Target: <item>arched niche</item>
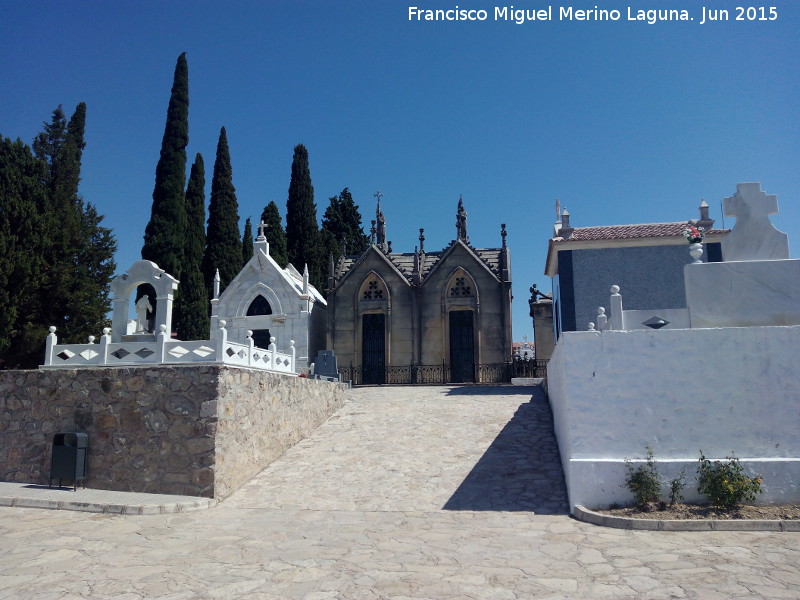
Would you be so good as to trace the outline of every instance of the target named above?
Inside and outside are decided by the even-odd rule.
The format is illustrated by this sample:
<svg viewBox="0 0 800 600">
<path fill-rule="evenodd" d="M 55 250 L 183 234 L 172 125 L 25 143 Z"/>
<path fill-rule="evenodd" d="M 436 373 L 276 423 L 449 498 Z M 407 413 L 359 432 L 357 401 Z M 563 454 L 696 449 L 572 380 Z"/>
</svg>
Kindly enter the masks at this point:
<svg viewBox="0 0 800 600">
<path fill-rule="evenodd" d="M 112 319 L 112 342 L 120 342 L 127 333 L 127 326 L 131 297 L 137 288 L 143 284 L 150 284 L 156 293 L 156 311 L 154 323 L 154 331 L 144 335 L 155 335 L 164 324 L 168 336 L 171 332 L 172 320 L 172 308 L 174 293 L 180 282 L 153 262 L 145 260 L 136 261 L 125 273 L 113 279 L 111 286 L 113 308 Z"/>
<path fill-rule="evenodd" d="M 272 288 L 261 282 L 258 282 L 246 290 L 238 293 L 239 298 L 235 305 L 235 316 L 240 317 L 264 315 L 279 315 L 283 314 L 283 309 L 280 301 L 277 295 Z M 265 313 L 249 314 L 250 310 L 254 303 L 258 303 L 258 297 L 262 297 L 268 306 L 271 312 Z"/>
</svg>

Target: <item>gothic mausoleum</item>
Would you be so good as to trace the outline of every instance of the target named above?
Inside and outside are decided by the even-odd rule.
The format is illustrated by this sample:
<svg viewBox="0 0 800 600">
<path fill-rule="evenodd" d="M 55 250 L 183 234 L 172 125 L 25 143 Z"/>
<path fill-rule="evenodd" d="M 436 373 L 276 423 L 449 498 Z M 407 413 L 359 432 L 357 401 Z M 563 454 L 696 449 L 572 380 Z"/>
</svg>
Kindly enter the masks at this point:
<svg viewBox="0 0 800 600">
<path fill-rule="evenodd" d="M 394 252 L 386 238 L 386 223 L 378 195 L 378 204 L 371 231 L 371 245 L 361 254 L 344 256 L 335 264 L 330 260 L 328 279 L 328 348 L 334 348 L 343 378 L 357 384 L 467 382 L 488 382 L 507 381 L 511 349 L 511 289 L 510 254 L 507 246 L 505 224 L 501 229 L 501 248 L 475 248 L 467 235 L 467 213 L 460 198 L 456 219 L 457 237 L 442 251 L 427 252 L 424 245 L 424 229 L 420 229 L 419 246 L 412 252 Z"/>
</svg>

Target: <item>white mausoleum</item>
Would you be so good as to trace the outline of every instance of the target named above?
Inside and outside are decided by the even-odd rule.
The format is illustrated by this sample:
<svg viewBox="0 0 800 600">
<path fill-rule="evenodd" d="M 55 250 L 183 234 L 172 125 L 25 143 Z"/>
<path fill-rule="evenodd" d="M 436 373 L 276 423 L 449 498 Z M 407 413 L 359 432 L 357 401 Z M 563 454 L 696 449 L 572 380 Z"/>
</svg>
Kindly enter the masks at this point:
<svg viewBox="0 0 800 600">
<path fill-rule="evenodd" d="M 254 255 L 220 295 L 216 289 L 212 303 L 211 328 L 213 332 L 222 320 L 226 321 L 229 341 L 244 343 L 250 330 L 256 347 L 267 348 L 272 336 L 278 348 L 288 347 L 291 340 L 295 341 L 298 366 L 306 366 L 325 345 L 327 314 L 326 299 L 309 283 L 308 268 L 301 275 L 290 263 L 285 269 L 281 268 L 269 254 L 269 244 L 264 234 L 264 224 L 260 223 L 258 236 L 254 242 Z"/>
</svg>

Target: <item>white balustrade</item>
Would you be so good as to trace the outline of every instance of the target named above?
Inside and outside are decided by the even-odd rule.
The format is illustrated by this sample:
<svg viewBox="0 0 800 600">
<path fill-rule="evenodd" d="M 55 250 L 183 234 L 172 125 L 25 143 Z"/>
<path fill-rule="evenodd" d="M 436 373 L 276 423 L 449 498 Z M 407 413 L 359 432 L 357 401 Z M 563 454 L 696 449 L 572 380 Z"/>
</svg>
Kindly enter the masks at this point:
<svg viewBox="0 0 800 600">
<path fill-rule="evenodd" d="M 166 333 L 166 328 L 162 325 L 156 341 L 135 341 L 111 342 L 110 328 L 105 328 L 98 344 L 91 338 L 88 344 L 58 344 L 55 327 L 50 327 L 46 342 L 45 361 L 41 368 L 73 368 L 80 367 L 196 364 L 218 364 L 245 367 L 291 375 L 295 375 L 296 352 L 293 339 L 290 343 L 290 353 L 278 353 L 275 344 L 275 337 L 270 339 L 270 346 L 267 350 L 256 346 L 249 331 L 246 345 L 227 341 L 226 321 L 221 320 L 214 339 L 188 341 L 170 340 Z"/>
</svg>

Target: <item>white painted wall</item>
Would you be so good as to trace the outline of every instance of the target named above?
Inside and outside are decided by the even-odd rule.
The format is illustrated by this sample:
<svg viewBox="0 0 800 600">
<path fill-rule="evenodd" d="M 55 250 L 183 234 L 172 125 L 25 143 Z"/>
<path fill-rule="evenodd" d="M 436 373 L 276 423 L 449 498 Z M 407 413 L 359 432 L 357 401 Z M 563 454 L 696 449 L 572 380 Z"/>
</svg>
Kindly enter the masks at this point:
<svg viewBox="0 0 800 600">
<path fill-rule="evenodd" d="M 663 474 L 670 478 L 685 467 L 688 481 L 686 492 L 695 492 L 694 476 L 700 449 L 711 459 L 723 458 L 733 451 L 747 469 L 765 476 L 764 493 L 757 500 L 763 503 L 800 501 L 800 326 L 588 332 L 568 332 L 561 335 L 548 367 L 548 390 L 571 502 L 597 508 L 613 503 L 627 503 L 632 499 L 624 483 L 624 458 L 643 458 L 645 445 L 652 447 Z"/>
</svg>

